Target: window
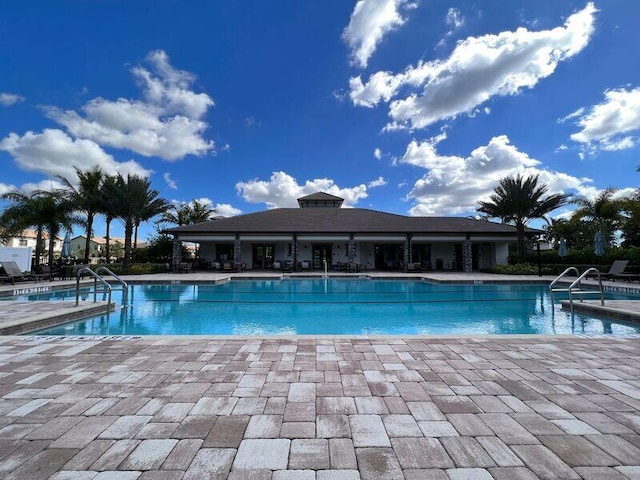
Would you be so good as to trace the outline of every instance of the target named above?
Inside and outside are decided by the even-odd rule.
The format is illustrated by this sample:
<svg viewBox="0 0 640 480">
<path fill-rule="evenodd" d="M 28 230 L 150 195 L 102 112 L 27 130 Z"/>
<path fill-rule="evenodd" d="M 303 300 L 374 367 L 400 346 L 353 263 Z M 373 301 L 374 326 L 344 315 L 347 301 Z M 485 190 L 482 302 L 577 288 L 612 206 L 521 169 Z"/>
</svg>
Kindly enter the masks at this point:
<svg viewBox="0 0 640 480">
<path fill-rule="evenodd" d="M 28 239 L 21 239 L 23 238 L 19 239 L 19 243 L 18 241 L 20 247 L 26 247 L 28 243 L 27 240 Z"/>
</svg>

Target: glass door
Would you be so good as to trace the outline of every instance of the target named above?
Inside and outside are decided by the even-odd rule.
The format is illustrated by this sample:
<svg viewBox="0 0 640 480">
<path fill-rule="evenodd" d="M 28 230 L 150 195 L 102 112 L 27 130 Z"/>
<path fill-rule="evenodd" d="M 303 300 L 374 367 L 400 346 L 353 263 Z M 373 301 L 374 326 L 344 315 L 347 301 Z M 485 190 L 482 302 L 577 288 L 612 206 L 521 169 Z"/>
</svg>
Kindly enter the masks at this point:
<svg viewBox="0 0 640 480">
<path fill-rule="evenodd" d="M 252 246 L 252 265 L 253 269 L 268 269 L 273 267 L 274 255 L 275 246 L 271 244 L 257 244 Z"/>
<path fill-rule="evenodd" d="M 332 248 L 330 244 L 318 244 L 312 246 L 312 255 L 313 269 L 324 269 L 325 260 L 329 268 L 330 266 L 331 268 L 332 260 L 331 256 L 332 252 Z"/>
</svg>

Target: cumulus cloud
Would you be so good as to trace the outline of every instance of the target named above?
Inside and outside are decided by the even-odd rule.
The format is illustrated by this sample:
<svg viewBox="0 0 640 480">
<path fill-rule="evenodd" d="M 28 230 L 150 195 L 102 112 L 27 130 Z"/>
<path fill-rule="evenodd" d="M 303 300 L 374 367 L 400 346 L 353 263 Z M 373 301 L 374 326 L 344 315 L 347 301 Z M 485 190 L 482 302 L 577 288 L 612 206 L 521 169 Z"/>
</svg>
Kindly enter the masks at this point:
<svg viewBox="0 0 640 480">
<path fill-rule="evenodd" d="M 166 183 L 168 188 L 172 189 L 176 189 L 178 188 L 176 183 L 171 177 L 169 172 L 165 172 L 167 173 L 164 173 L 163 178 Z"/>
<path fill-rule="evenodd" d="M 73 139 L 63 131 L 56 129 L 46 129 L 41 133 L 27 132 L 22 136 L 12 133 L 7 137 L 0 141 L 0 151 L 4 151 L 10 154 L 18 165 L 25 170 L 37 172 L 53 176 L 59 175 L 71 180 L 76 178 L 74 166 L 85 172 L 98 166 L 105 174 L 112 175 L 118 174 L 148 176 L 151 172 L 132 160 L 125 162 L 118 162 L 93 141 L 84 139 Z"/>
<path fill-rule="evenodd" d="M 374 180 L 368 182 L 367 187 L 368 188 L 370 189 L 383 186 L 386 186 L 388 182 L 381 176 Z"/>
<path fill-rule="evenodd" d="M 114 101 L 98 97 L 87 102 L 81 109 L 81 113 L 71 110 L 62 110 L 56 107 L 45 108 L 46 115 L 65 127 L 70 134 L 77 138 L 88 139 L 100 145 L 129 150 L 148 157 L 157 157 L 171 161 L 180 159 L 189 154 L 200 156 L 215 150 L 214 143 L 202 137 L 209 124 L 202 119 L 214 102 L 207 94 L 193 92 L 192 87 L 196 77 L 191 73 L 173 68 L 170 64 L 168 55 L 163 51 L 159 50 L 150 53 L 146 58 L 146 66 L 136 66 L 130 70 L 142 91 L 143 100 L 133 100 L 121 98 Z"/>
<path fill-rule="evenodd" d="M 8 192 L 17 190 L 15 185 L 2 183 L 0 181 L 0 196 Z"/>
<path fill-rule="evenodd" d="M 564 118 L 568 119 L 577 118 L 577 126 L 582 127 L 580 131 L 571 135 L 571 139 L 581 144 L 588 150 L 592 152 L 599 150 L 616 151 L 631 148 L 637 144 L 640 131 L 640 87 L 632 89 L 619 89 L 609 90 L 604 93 L 604 101 L 588 109 L 582 108 Z"/>
<path fill-rule="evenodd" d="M 172 200 L 172 203 L 177 206 L 182 205 L 188 205 L 191 207 L 193 207 L 195 200 L 202 205 L 208 206 L 214 210 L 214 212 L 211 216 L 212 219 L 219 216 L 228 217 L 239 215 L 243 212 L 240 209 L 236 208 L 229 204 L 214 203 L 210 198 L 206 197 L 202 197 L 200 198 L 194 199 L 188 202 L 184 201 Z"/>
<path fill-rule="evenodd" d="M 60 180 L 51 178 L 53 179 L 46 179 L 39 182 L 31 182 L 25 183 L 18 187 L 14 185 L 0 183 L 0 195 L 9 192 L 17 190 L 26 194 L 30 194 L 36 191 L 51 191 L 65 189 L 66 187 Z"/>
<path fill-rule="evenodd" d="M 591 179 L 574 177 L 565 173 L 551 171 L 541 167 L 541 162 L 532 158 L 512 145 L 508 137 L 504 135 L 492 138 L 487 145 L 476 148 L 466 157 L 452 155 L 448 156 L 437 153 L 437 144 L 447 136 L 441 136 L 422 142 L 412 141 L 403 156 L 396 163 L 408 164 L 423 168 L 428 171 L 423 177 L 416 181 L 407 198 L 415 202 L 409 211 L 410 215 L 449 215 L 475 212 L 479 200 L 488 200 L 490 195 L 503 177 L 516 174 L 529 175 L 540 175 L 540 182 L 548 186 L 550 193 L 575 191 L 581 194 L 589 193 L 593 188 Z"/>
<path fill-rule="evenodd" d="M 10 106 L 23 101 L 26 99 L 24 97 L 16 94 L 8 93 L 0 93 L 0 105 L 5 106 Z"/>
<path fill-rule="evenodd" d="M 219 204 L 211 204 L 215 210 L 215 216 L 231 217 L 232 216 L 240 215 L 242 212 L 240 209 L 236 208 L 229 204 L 223 204 L 217 203 Z"/>
<path fill-rule="evenodd" d="M 374 157 L 375 158 L 379 160 L 382 158 L 382 151 L 379 149 L 381 148 L 375 148 L 373 153 Z"/>
<path fill-rule="evenodd" d="M 236 183 L 236 191 L 246 201 L 252 203 L 264 203 L 270 208 L 297 207 L 297 198 L 321 191 L 343 198 L 345 207 L 352 207 L 361 199 L 368 198 L 367 185 L 363 184 L 348 188 L 341 188 L 335 184 L 334 180 L 326 178 L 308 180 L 300 186 L 295 178 L 282 171 L 272 173 L 269 180 L 261 180 L 257 179 Z"/>
<path fill-rule="evenodd" d="M 351 16 L 349 24 L 344 31 L 342 37 L 350 50 L 351 63 L 363 68 L 367 67 L 368 61 L 385 35 L 403 25 L 405 21 L 401 14 L 401 10 L 416 7 L 407 0 L 359 0 L 356 4 Z"/>
<path fill-rule="evenodd" d="M 397 74 L 386 72 L 375 72 L 365 83 L 360 76 L 350 79 L 350 98 L 355 105 L 372 108 L 382 102 L 389 102 L 389 115 L 392 121 L 386 126 L 387 130 L 406 128 L 423 128 L 443 119 L 452 119 L 463 113 L 470 113 L 494 96 L 505 96 L 518 94 L 523 88 L 532 88 L 542 79 L 551 75 L 560 63 L 578 54 L 589 42 L 593 34 L 596 9 L 593 3 L 588 3 L 586 7 L 570 16 L 563 26 L 541 31 L 530 31 L 522 27 L 515 31 L 469 38 L 458 43 L 448 59 L 418 63 Z M 392 100 L 402 94 L 406 96 Z"/>
</svg>

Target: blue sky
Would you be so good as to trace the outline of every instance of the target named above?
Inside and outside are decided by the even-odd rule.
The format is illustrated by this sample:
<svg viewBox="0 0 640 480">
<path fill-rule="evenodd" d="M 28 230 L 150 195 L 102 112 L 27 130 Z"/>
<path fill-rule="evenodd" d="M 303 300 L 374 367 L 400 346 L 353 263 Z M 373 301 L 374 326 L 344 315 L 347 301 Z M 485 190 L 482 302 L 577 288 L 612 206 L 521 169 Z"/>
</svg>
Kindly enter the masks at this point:
<svg viewBox="0 0 640 480">
<path fill-rule="evenodd" d="M 501 178 L 514 173 L 537 174 L 552 192 L 562 191 L 591 197 L 609 186 L 619 187 L 623 196 L 639 185 L 640 73 L 638 62 L 640 3 L 634 0 L 581 1 L 477 0 L 339 0 L 305 1 L 221 0 L 213 2 L 155 1 L 57 1 L 5 2 L 0 9 L 0 191 L 57 187 L 57 174 L 73 179 L 73 166 L 86 170 L 99 165 L 105 172 L 146 174 L 165 199 L 178 202 L 207 198 L 223 216 L 294 205 L 297 197 L 321 190 L 344 197 L 347 205 L 412 215 L 474 215 L 478 200 L 486 199 Z M 142 236 L 155 230 L 148 224 Z"/>
</svg>

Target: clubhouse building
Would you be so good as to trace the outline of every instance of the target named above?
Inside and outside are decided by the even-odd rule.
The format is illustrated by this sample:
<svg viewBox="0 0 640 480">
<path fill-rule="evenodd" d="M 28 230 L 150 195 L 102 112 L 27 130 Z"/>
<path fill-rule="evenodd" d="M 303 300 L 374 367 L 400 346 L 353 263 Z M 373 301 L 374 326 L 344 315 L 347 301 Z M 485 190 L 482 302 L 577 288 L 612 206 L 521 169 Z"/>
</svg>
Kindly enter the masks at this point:
<svg viewBox="0 0 640 480">
<path fill-rule="evenodd" d="M 279 208 L 163 230 L 174 237 L 173 261 L 175 266 L 181 263 L 182 242 L 198 242 L 200 261 L 215 269 L 228 270 L 322 270 L 326 269 L 349 271 L 385 270 L 407 271 L 446 270 L 469 272 L 508 262 L 508 245 L 517 240 L 515 226 L 467 218 L 453 217 L 411 217 L 361 208 L 342 208 L 343 199 L 323 192 L 319 192 L 298 199 L 299 208 Z M 528 228 L 527 233 L 532 236 L 541 232 Z"/>
</svg>

